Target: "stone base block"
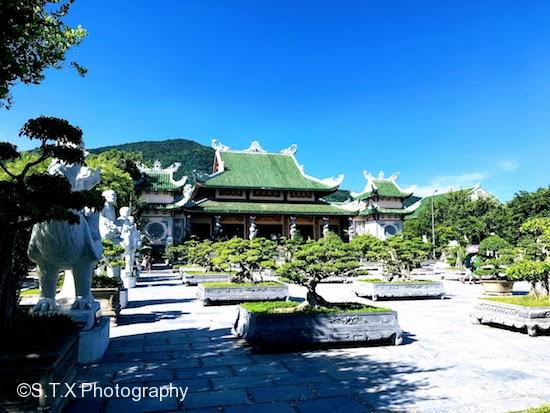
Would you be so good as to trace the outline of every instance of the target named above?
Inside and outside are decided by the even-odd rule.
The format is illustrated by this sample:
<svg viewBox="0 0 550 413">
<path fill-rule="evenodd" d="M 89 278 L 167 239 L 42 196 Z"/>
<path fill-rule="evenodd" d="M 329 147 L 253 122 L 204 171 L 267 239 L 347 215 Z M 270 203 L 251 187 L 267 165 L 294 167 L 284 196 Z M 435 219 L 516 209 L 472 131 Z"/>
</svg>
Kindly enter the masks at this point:
<svg viewBox="0 0 550 413">
<path fill-rule="evenodd" d="M 107 350 L 109 343 L 110 322 L 108 316 L 101 316 L 94 327 L 80 332 L 78 352 L 78 362 L 81 364 L 87 364 L 99 361 L 104 355 Z"/>
<path fill-rule="evenodd" d="M 487 300 L 480 300 L 473 309 L 470 315 L 472 323 L 477 324 L 495 324 L 520 329 L 526 329 L 529 336 L 536 336 L 541 330 L 550 331 L 550 307 L 528 307 L 496 302 Z"/>
<path fill-rule="evenodd" d="M 136 285 L 136 277 L 130 276 L 132 277 L 122 277 L 121 279 L 123 283 L 125 289 L 134 288 Z"/>
<path fill-rule="evenodd" d="M 407 283 L 393 283 L 389 282 L 381 283 L 375 283 L 358 281 L 353 284 L 354 291 L 357 296 L 370 298 L 374 301 L 380 298 L 445 298 L 445 292 L 442 282 L 424 283 L 417 283 L 413 282 Z"/>
<path fill-rule="evenodd" d="M 126 308 L 126 307 L 128 303 L 128 289 L 126 288 L 122 288 L 120 291 L 120 297 L 119 295 L 120 304 L 120 308 L 122 309 Z"/>
<path fill-rule="evenodd" d="M 398 323 L 397 315 L 395 311 L 371 313 L 314 314 L 254 314 L 239 306 L 236 323 L 234 325 L 234 332 L 251 344 L 255 345 L 280 349 L 311 345 L 342 344 L 351 344 L 364 343 L 372 341 L 388 340 L 393 344 L 398 345 L 402 343 L 402 331 Z"/>
<path fill-rule="evenodd" d="M 206 287 L 202 284 L 198 286 L 197 298 L 203 301 L 203 305 L 207 305 L 220 303 L 236 303 L 248 301 L 265 301 L 286 300 L 289 295 L 288 285 L 284 284 L 273 286 L 263 286 L 261 285 L 237 287 Z"/>
</svg>

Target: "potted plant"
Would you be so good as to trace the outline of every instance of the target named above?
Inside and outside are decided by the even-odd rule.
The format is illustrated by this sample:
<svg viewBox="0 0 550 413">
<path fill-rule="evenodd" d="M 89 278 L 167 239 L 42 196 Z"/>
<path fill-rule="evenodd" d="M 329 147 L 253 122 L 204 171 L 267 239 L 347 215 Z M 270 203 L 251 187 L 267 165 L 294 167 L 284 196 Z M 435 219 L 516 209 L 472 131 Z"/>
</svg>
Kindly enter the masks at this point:
<svg viewBox="0 0 550 413">
<path fill-rule="evenodd" d="M 339 274 L 351 275 L 359 265 L 356 250 L 348 244 L 343 242 L 337 235 L 330 233 L 319 241 L 309 241 L 299 247 L 292 260 L 279 268 L 276 272 L 288 281 L 303 286 L 307 291 L 305 301 L 301 303 L 280 301 L 253 303 L 244 303 L 239 306 L 237 318 L 234 327 L 235 333 L 254 345 L 275 347 L 279 350 L 299 346 L 319 344 L 344 344 L 389 339 L 395 344 L 401 344 L 401 330 L 397 322 L 397 313 L 389 309 L 376 307 L 355 303 L 330 303 L 317 292 L 317 287 L 322 280 L 328 277 Z"/>
<path fill-rule="evenodd" d="M 263 270 L 276 268 L 275 257 L 278 253 L 277 245 L 274 241 L 259 237 L 249 240 L 236 237 L 217 245 L 217 255 L 212 259 L 213 264 L 227 271 L 236 270 L 230 276 L 230 280 L 221 282 L 208 282 L 200 284 L 197 294 L 198 298 L 206 305 L 216 303 L 225 303 L 249 301 L 263 301 L 283 299 L 288 298 L 288 286 L 276 281 L 264 281 L 262 275 Z"/>
<path fill-rule="evenodd" d="M 21 312 L 14 316 L 9 323 L 0 328 L 0 336 L 7 339 L 0 340 L 0 411 L 42 411 L 61 412 L 68 399 L 60 397 L 54 397 L 53 388 L 48 383 L 72 383 L 75 379 L 77 371 L 79 329 L 68 316 L 56 314 L 36 316 Z M 34 392 L 26 397 L 20 397 L 15 390 L 20 383 L 41 383 L 43 392 L 39 394 L 38 388 L 34 388 Z"/>
<path fill-rule="evenodd" d="M 118 280 L 121 280 L 121 269 L 125 264 L 123 257 L 124 251 L 124 247 L 116 244 L 112 241 L 108 239 L 102 239 L 103 249 L 103 257 L 100 264 L 106 269 L 106 273 L 108 277 Z M 126 308 L 128 301 L 128 289 L 121 285 L 119 293 L 119 303 L 121 308 Z"/>
<path fill-rule="evenodd" d="M 537 335 L 540 330 L 550 331 L 550 218 L 533 218 L 526 221 L 519 229 L 523 236 L 520 249 L 519 259 L 507 267 L 506 272 L 507 277 L 513 281 L 528 281 L 531 285 L 531 293 L 526 296 L 493 297 L 480 300 L 471 312 L 472 323 L 488 323 L 523 329 L 531 336 Z"/>
<path fill-rule="evenodd" d="M 230 277 L 229 273 L 221 270 L 222 269 L 213 262 L 219 250 L 223 247 L 223 241 L 214 242 L 210 240 L 205 240 L 201 242 L 194 239 L 184 242 L 186 250 L 187 260 L 188 265 L 180 270 L 182 274 L 182 281 L 188 285 L 197 285 L 206 282 L 228 282 Z"/>
<path fill-rule="evenodd" d="M 512 247 L 507 241 L 496 235 L 491 235 L 483 240 L 479 245 L 479 252 L 477 258 L 473 259 L 476 267 L 474 271 L 487 295 L 512 295 L 514 281 L 509 278 L 506 273 L 506 268 L 512 262 L 514 254 Z"/>
<path fill-rule="evenodd" d="M 444 298 L 445 294 L 443 284 L 439 281 L 412 279 L 411 270 L 419 265 L 429 255 L 429 246 L 419 238 L 403 234 L 393 236 L 378 246 L 376 254 L 383 265 L 382 270 L 382 278 L 369 278 L 359 279 L 354 282 L 354 290 L 357 295 L 363 297 L 368 297 L 375 301 L 381 298 Z"/>
<path fill-rule="evenodd" d="M 120 293 L 123 288 L 122 280 L 104 275 L 95 275 L 92 279 L 91 291 L 93 295 L 100 303 L 102 314 L 110 317 L 112 326 L 117 324 L 121 308 L 120 301 Z"/>
</svg>

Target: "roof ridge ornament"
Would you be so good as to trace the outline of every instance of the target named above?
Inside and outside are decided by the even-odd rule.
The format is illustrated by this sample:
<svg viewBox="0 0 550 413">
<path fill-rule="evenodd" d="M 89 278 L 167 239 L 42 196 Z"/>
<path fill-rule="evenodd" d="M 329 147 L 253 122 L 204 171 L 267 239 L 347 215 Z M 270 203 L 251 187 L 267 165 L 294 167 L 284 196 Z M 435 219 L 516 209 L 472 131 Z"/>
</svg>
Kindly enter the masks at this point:
<svg viewBox="0 0 550 413">
<path fill-rule="evenodd" d="M 363 170 L 363 174 L 366 180 L 374 180 L 375 178 L 369 171 L 365 170 Z"/>
<path fill-rule="evenodd" d="M 397 171 L 393 173 L 388 179 L 391 181 L 396 181 L 400 175 L 400 173 L 401 172 Z"/>
<path fill-rule="evenodd" d="M 378 179 L 382 180 L 385 179 L 385 175 L 383 171 L 381 170 L 380 170 L 378 175 Z"/>
<path fill-rule="evenodd" d="M 261 146 L 259 142 L 260 141 L 255 140 L 253 141 L 252 141 L 249 147 L 250 148 L 245 149 L 244 152 L 251 153 L 267 153 Z"/>
<path fill-rule="evenodd" d="M 342 183 L 344 178 L 344 174 L 341 174 L 336 177 L 331 177 L 322 179 L 321 182 L 329 186 L 338 186 Z"/>
<path fill-rule="evenodd" d="M 298 147 L 297 144 L 293 144 L 286 148 L 280 151 L 281 154 L 289 156 L 294 155 L 297 151 Z"/>
<path fill-rule="evenodd" d="M 211 144 L 212 148 L 218 151 L 222 151 L 221 152 L 230 150 L 230 147 L 223 144 L 218 140 L 214 138 L 213 140 L 212 138 Z"/>
</svg>

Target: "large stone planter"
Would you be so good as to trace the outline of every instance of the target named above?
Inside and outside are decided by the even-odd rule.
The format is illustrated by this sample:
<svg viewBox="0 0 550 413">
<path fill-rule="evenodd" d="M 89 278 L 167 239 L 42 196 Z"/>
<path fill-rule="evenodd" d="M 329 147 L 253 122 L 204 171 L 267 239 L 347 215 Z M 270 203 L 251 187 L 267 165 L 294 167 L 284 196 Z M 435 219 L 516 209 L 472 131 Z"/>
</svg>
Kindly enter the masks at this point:
<svg viewBox="0 0 550 413">
<path fill-rule="evenodd" d="M 49 383 L 74 383 L 77 367 L 79 333 L 74 333 L 60 341 L 56 347 L 47 351 L 35 351 L 30 358 L 28 353 L 8 354 L 0 354 L 0 412 L 30 412 L 45 411 L 55 413 L 62 411 L 70 398 L 54 397 L 54 387 Z M 16 392 L 17 386 L 21 383 L 41 383 L 44 391 L 39 397 L 19 397 Z M 60 384 L 57 388 L 58 392 L 65 384 Z M 36 337 L 38 348 L 40 344 L 40 338 Z"/>
<path fill-rule="evenodd" d="M 321 314 L 259 314 L 251 313 L 239 305 L 237 319 L 234 325 L 234 330 L 237 335 L 253 345 L 269 347 L 280 349 L 312 345 L 364 343 L 372 341 L 388 340 L 396 345 L 402 344 L 402 331 L 398 323 L 396 311 L 363 313 Z"/>
<path fill-rule="evenodd" d="M 442 282 L 413 282 L 402 283 L 380 282 L 369 282 L 357 281 L 352 285 L 357 296 L 371 298 L 374 302 L 380 298 L 445 298 L 445 293 Z"/>
<path fill-rule="evenodd" d="M 194 286 L 206 282 L 229 282 L 230 278 L 230 274 L 219 273 L 215 273 L 207 274 L 209 273 L 190 274 L 183 272 L 182 275 L 182 280 L 184 284 Z"/>
<path fill-rule="evenodd" d="M 274 285 L 263 285 L 259 284 L 250 286 L 215 287 L 207 286 L 200 284 L 197 293 L 197 298 L 202 301 L 204 305 L 231 303 L 238 303 L 248 301 L 265 301 L 286 300 L 289 295 L 288 285 L 284 284 Z"/>
<path fill-rule="evenodd" d="M 91 291 L 96 300 L 99 301 L 102 315 L 110 317 L 111 324 L 116 326 L 121 309 L 120 300 L 120 288 L 92 288 Z"/>
<path fill-rule="evenodd" d="M 513 289 L 514 281 L 504 280 L 483 280 L 483 279 L 479 282 L 481 283 L 486 295 L 495 296 L 512 295 Z"/>
<path fill-rule="evenodd" d="M 550 307 L 529 307 L 497 302 L 486 300 L 480 300 L 473 309 L 470 316 L 473 324 L 493 324 L 521 329 L 526 329 L 529 336 L 534 336 L 538 334 L 539 330 L 550 330 Z"/>
</svg>

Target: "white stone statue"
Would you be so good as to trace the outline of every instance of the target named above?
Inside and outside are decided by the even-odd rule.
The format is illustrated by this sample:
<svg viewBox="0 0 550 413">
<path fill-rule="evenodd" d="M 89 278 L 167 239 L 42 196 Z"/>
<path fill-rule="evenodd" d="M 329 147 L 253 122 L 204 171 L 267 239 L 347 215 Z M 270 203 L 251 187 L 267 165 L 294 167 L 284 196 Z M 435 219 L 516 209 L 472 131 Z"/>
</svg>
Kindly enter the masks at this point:
<svg viewBox="0 0 550 413">
<path fill-rule="evenodd" d="M 116 245 L 120 244 L 121 240 L 121 228 L 117 225 L 116 218 L 117 195 L 114 190 L 105 190 L 102 195 L 105 200 L 104 206 L 100 214 L 99 221 L 99 229 L 102 238 L 111 240 Z"/>
<path fill-rule="evenodd" d="M 37 312 L 48 312 L 56 309 L 56 288 L 59 271 L 65 270 L 67 278 L 74 278 L 76 296 L 70 307 L 74 310 L 83 310 L 90 309 L 94 301 L 91 291 L 91 279 L 94 267 L 102 256 L 102 250 L 101 237 L 99 231 L 99 213 L 86 208 L 80 211 L 72 211 L 80 218 L 78 224 L 71 225 L 66 221 L 51 220 L 34 225 L 27 251 L 29 258 L 38 266 L 39 282 L 41 291 L 39 300 L 32 311 Z M 69 180 L 73 191 L 89 189 L 98 183 L 100 178 L 99 169 L 93 171 L 86 167 L 79 164 L 68 165 L 58 160 L 54 160 L 48 169 L 49 174 L 62 174 Z"/>
<path fill-rule="evenodd" d="M 133 270 L 136 250 L 140 242 L 140 233 L 134 219 L 130 214 L 130 207 L 123 207 L 119 211 L 120 215 L 116 222 L 121 229 L 121 238 L 122 240 L 121 245 L 125 248 L 124 259 L 125 261 L 124 276 L 129 277 L 133 276 Z"/>
<path fill-rule="evenodd" d="M 352 241 L 356 234 L 355 227 L 354 223 L 353 218 L 349 218 L 348 221 L 348 237 L 349 241 Z"/>
<path fill-rule="evenodd" d="M 293 239 L 298 235 L 298 231 L 296 223 L 296 217 L 290 217 L 290 231 L 289 229 L 291 239 Z"/>
<path fill-rule="evenodd" d="M 329 236 L 328 235 L 330 231 L 329 223 L 329 219 L 325 217 L 323 217 L 323 231 L 322 229 L 323 237 Z"/>
<path fill-rule="evenodd" d="M 250 240 L 254 239 L 257 235 L 258 231 L 257 229 L 256 218 L 255 216 L 251 216 L 250 218 L 249 237 Z"/>
</svg>

